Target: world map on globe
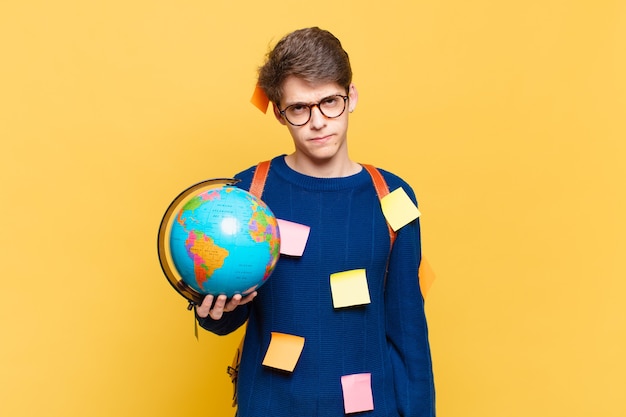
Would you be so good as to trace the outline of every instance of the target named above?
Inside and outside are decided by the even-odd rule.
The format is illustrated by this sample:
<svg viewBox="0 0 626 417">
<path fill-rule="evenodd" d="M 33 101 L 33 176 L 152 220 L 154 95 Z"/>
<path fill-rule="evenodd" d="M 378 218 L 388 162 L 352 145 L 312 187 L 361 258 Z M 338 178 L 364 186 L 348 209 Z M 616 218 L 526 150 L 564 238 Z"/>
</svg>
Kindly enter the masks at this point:
<svg viewBox="0 0 626 417">
<path fill-rule="evenodd" d="M 219 184 L 191 189 L 173 202 L 163 220 L 159 234 L 159 257 L 163 268 L 170 281 L 181 294 L 197 303 L 207 294 L 232 296 L 236 294 L 248 294 L 263 285 L 274 270 L 280 251 L 280 237 L 277 219 L 264 202 L 246 191 L 230 185 Z"/>
</svg>

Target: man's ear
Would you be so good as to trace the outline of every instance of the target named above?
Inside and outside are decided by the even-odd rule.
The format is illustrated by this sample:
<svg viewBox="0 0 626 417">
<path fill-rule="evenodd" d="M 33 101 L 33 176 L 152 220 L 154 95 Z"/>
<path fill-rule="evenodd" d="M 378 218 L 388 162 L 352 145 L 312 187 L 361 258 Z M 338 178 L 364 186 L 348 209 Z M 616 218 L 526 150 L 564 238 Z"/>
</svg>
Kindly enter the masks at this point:
<svg viewBox="0 0 626 417">
<path fill-rule="evenodd" d="M 358 92 L 354 84 L 350 84 L 349 91 L 348 89 L 349 101 L 349 107 L 348 109 L 351 114 L 355 109 L 358 101 Z"/>
<path fill-rule="evenodd" d="M 286 123 L 286 121 L 280 112 L 279 108 L 278 107 L 275 103 L 272 102 L 273 112 L 276 118 L 281 124 L 285 125 Z"/>
</svg>

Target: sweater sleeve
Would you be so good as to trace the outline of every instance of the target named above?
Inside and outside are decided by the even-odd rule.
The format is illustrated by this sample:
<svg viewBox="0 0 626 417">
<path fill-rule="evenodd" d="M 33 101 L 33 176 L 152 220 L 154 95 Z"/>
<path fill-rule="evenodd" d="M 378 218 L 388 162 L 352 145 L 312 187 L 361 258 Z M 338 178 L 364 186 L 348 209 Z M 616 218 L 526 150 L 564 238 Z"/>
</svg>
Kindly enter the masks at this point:
<svg viewBox="0 0 626 417">
<path fill-rule="evenodd" d="M 223 314 L 222 318 L 218 320 L 214 320 L 209 316 L 202 318 L 196 314 L 196 318 L 201 327 L 217 335 L 226 335 L 235 331 L 245 323 L 248 317 L 250 307 L 248 303 L 242 306 L 239 306 L 231 312 L 227 312 Z"/>
<path fill-rule="evenodd" d="M 420 224 L 418 219 L 398 230 L 397 237 L 391 253 L 385 292 L 387 335 L 394 374 L 395 392 L 400 416 L 405 417 L 435 417 L 435 395 L 431 356 L 428 338 L 428 332 L 423 299 L 419 285 L 418 270 L 421 258 Z M 413 190 L 404 183 L 403 187 L 412 200 L 417 204 Z"/>
</svg>

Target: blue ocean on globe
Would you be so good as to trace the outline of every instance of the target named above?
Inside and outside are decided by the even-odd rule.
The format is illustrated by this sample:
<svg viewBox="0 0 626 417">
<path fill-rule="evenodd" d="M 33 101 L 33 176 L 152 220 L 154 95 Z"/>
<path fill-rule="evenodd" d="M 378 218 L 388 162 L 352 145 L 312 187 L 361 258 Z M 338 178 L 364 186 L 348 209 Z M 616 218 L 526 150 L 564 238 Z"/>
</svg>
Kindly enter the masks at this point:
<svg viewBox="0 0 626 417">
<path fill-rule="evenodd" d="M 280 249 L 280 238 L 277 221 L 270 209 L 259 199 L 244 190 L 231 186 L 223 186 L 202 192 L 191 197 L 178 212 L 172 222 L 169 248 L 174 265 L 185 284 L 202 294 L 224 294 L 230 297 L 235 294 L 247 294 L 259 288 L 269 278 L 278 260 Z"/>
</svg>

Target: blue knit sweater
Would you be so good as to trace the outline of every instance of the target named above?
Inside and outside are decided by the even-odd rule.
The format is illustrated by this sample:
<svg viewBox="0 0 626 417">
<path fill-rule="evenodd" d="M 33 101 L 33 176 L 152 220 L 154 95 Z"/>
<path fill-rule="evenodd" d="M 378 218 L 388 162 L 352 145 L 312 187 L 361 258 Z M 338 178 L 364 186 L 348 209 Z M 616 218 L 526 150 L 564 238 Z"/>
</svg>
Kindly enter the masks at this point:
<svg viewBox="0 0 626 417">
<path fill-rule="evenodd" d="M 419 220 L 400 228 L 391 254 L 386 282 L 385 273 L 390 243 L 388 229 L 371 178 L 366 170 L 344 178 L 314 178 L 295 172 L 286 165 L 283 155 L 273 159 L 262 198 L 278 218 L 310 226 L 310 235 L 302 257 L 281 256 L 271 277 L 259 290 L 256 299 L 215 321 L 210 318 L 199 319 L 200 326 L 217 334 L 228 334 L 248 321 L 238 381 L 239 417 L 339 417 L 345 415 L 341 379 L 344 375 L 370 373 L 374 410 L 358 414 L 370 417 L 435 417 L 433 373 L 423 301 L 418 282 L 418 269 L 421 257 Z M 338 309 L 333 308 L 330 281 L 332 273 L 365 268 L 371 304 Z M 294 371 L 290 373 L 263 366 L 262 362 L 269 345 L 272 331 L 305 337 L 305 344 Z M 402 179 L 381 169 L 390 190 L 402 187 L 415 203 L 414 191 Z M 235 176 L 240 180 L 239 187 L 249 189 L 254 171 L 253 167 Z"/>
</svg>

